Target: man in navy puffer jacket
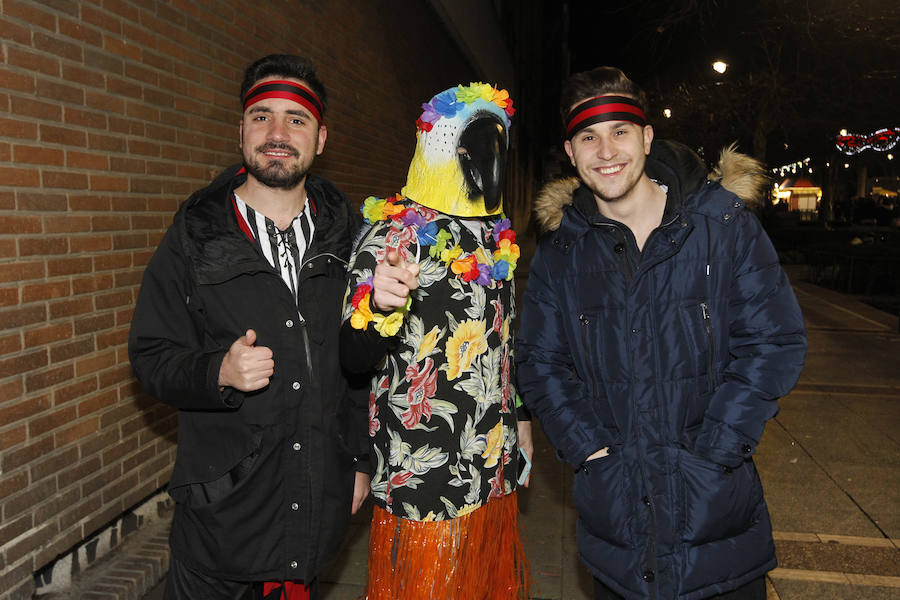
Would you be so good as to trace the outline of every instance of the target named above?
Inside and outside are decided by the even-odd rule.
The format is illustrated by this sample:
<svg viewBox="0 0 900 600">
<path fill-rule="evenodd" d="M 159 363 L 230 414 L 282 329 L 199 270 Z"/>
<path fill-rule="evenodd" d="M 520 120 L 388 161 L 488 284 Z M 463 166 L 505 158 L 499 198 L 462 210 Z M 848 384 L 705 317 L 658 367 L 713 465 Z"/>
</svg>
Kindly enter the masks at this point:
<svg viewBox="0 0 900 600">
<path fill-rule="evenodd" d="M 531 265 L 516 347 L 518 387 L 527 406 L 534 412 L 561 458 L 576 469 L 573 494 L 579 514 L 577 532 L 580 555 L 595 578 L 596 598 L 765 599 L 764 574 L 776 566 L 769 516 L 752 458 L 766 422 L 778 412 L 777 400 L 795 386 L 806 355 L 806 334 L 799 306 L 770 241 L 744 201 L 758 199 L 766 181 L 759 163 L 730 149 L 723 152 L 717 168 L 708 176 L 701 160 L 684 145 L 653 140 L 653 128 L 646 123 L 646 95 L 618 69 L 603 67 L 571 77 L 563 91 L 562 107 L 566 129 L 565 149 L 580 177 L 549 184 L 536 203 L 537 218 L 545 232 Z"/>
</svg>

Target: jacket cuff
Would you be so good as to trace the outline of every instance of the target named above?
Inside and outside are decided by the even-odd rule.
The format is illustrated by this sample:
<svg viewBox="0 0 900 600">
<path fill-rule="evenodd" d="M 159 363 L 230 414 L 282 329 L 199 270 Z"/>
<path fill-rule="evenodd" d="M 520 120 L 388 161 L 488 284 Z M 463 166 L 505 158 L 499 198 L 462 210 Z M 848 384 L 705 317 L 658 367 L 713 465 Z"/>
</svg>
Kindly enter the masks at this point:
<svg viewBox="0 0 900 600">
<path fill-rule="evenodd" d="M 719 464 L 730 467 L 736 467 L 746 460 L 750 459 L 755 451 L 758 442 L 725 423 L 716 421 L 707 417 L 704 421 L 694 447 L 694 452 Z"/>
<path fill-rule="evenodd" d="M 355 472 L 364 473 L 371 476 L 372 474 L 372 466 L 368 454 L 356 456 L 353 459 Z"/>
<path fill-rule="evenodd" d="M 208 399 L 211 408 L 217 409 L 226 408 L 237 408 L 243 403 L 244 394 L 229 386 L 220 386 L 218 382 L 222 363 L 226 353 L 222 351 L 206 354 L 200 359 L 199 371 L 206 373 L 206 380 L 202 388 L 202 396 Z M 207 362 L 204 369 L 203 361 Z"/>
<path fill-rule="evenodd" d="M 530 411 L 527 407 L 522 401 L 518 393 L 515 393 L 515 405 L 516 409 L 517 421 L 532 421 L 532 415 Z"/>
<path fill-rule="evenodd" d="M 599 450 L 605 447 L 609 448 L 611 454 L 613 451 L 613 442 L 604 436 L 604 441 L 591 441 L 587 446 L 572 446 L 566 449 L 558 448 L 557 455 L 560 460 L 569 464 L 577 471 L 583 467 L 588 457 Z"/>
<path fill-rule="evenodd" d="M 369 375 L 381 362 L 396 342 L 396 338 L 389 338 L 383 337 L 371 327 L 364 330 L 353 328 L 347 320 L 342 325 L 340 332 L 340 341 L 339 345 L 341 366 L 352 375 Z"/>
</svg>

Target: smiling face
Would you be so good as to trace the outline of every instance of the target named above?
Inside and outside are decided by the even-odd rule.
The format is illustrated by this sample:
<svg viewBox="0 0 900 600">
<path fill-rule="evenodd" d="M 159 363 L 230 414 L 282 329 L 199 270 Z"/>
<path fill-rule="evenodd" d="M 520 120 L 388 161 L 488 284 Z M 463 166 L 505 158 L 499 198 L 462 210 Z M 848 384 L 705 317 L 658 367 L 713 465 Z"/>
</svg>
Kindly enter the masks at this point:
<svg viewBox="0 0 900 600">
<path fill-rule="evenodd" d="M 643 126 L 627 121 L 602 121 L 580 130 L 564 144 L 567 153 L 581 180 L 591 189 L 598 200 L 613 202 L 628 199 L 644 175 L 644 167 L 653 137 L 652 126 Z"/>
<path fill-rule="evenodd" d="M 289 99 L 273 97 L 255 102 L 246 109 L 240 124 L 240 142 L 244 165 L 249 175 L 267 187 L 291 190 L 303 182 L 316 156 L 323 152 L 327 131 L 304 105 Z M 270 80 L 283 79 L 276 77 L 268 77 L 260 80 L 257 84 Z M 304 85 L 303 81 L 293 80 Z"/>
</svg>

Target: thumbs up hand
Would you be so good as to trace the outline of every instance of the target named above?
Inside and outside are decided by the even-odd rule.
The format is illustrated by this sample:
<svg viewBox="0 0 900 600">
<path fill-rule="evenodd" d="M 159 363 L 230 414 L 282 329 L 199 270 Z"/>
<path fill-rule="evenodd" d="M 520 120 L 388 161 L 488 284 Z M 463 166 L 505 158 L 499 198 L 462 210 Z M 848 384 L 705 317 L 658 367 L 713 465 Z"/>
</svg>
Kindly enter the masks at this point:
<svg viewBox="0 0 900 600">
<path fill-rule="evenodd" d="M 254 391 L 269 385 L 269 378 L 274 374 L 274 366 L 273 353 L 268 347 L 260 346 L 255 346 L 257 335 L 254 330 L 249 329 L 244 336 L 237 339 L 230 347 L 224 358 L 220 369 L 218 382 L 220 386 L 229 386 L 245 392 Z"/>
<path fill-rule="evenodd" d="M 372 296 L 373 304 L 379 311 L 388 312 L 405 305 L 410 292 L 418 287 L 419 264 L 415 263 L 407 263 L 396 249 L 388 248 L 385 255 L 385 260 L 375 268 L 373 279 L 374 292 Z"/>
</svg>

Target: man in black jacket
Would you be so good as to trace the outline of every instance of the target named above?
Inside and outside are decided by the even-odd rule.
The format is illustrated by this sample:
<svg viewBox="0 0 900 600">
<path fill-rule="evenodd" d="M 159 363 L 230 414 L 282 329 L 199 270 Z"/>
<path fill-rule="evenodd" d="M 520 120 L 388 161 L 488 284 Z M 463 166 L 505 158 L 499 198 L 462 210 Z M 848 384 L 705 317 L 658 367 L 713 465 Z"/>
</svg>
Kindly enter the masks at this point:
<svg viewBox="0 0 900 600">
<path fill-rule="evenodd" d="M 177 503 L 171 534 L 172 557 L 165 599 L 238 599 L 252 589 L 253 597 L 316 598 L 315 578 L 340 545 L 350 517 L 367 495 L 367 390 L 351 385 L 339 368 L 338 341 L 347 264 L 359 219 L 344 196 L 325 180 L 307 172 L 326 144 L 325 91 L 309 62 L 298 56 L 270 55 L 248 66 L 241 91 L 243 111 L 239 134 L 244 167 L 232 167 L 184 202 L 146 269 L 131 328 L 129 350 L 134 370 L 147 392 L 179 409 L 178 452 L 168 491 Z"/>
</svg>

